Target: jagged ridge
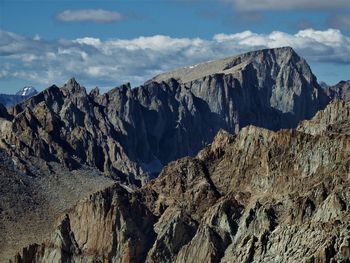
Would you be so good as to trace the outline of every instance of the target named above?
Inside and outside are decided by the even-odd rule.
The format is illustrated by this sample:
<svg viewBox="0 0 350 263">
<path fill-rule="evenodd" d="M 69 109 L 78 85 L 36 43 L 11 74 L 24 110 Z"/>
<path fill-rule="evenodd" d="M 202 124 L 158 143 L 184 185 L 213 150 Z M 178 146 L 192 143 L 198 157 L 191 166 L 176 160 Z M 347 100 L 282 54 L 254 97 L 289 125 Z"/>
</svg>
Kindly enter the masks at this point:
<svg viewBox="0 0 350 263">
<path fill-rule="evenodd" d="M 275 130 L 295 127 L 300 120 L 311 118 L 319 109 L 323 109 L 329 100 L 325 92 L 319 86 L 307 63 L 290 48 L 279 48 L 252 52 L 220 61 L 203 64 L 211 70 L 202 72 L 196 68 L 189 70 L 203 74 L 212 74 L 182 84 L 173 78 L 163 81 L 168 75 L 160 76 L 154 79 L 160 82 L 150 81 L 138 88 L 131 89 L 130 84 L 113 89 L 105 94 L 99 94 L 98 90 L 93 90 L 90 94 L 72 78 L 62 89 L 54 86 L 9 110 L 13 117 L 12 124 L 7 126 L 4 139 L 8 145 L 15 145 L 18 150 L 28 155 L 36 155 L 48 161 L 57 161 L 74 170 L 82 164 L 91 165 L 121 181 L 137 184 L 148 180 L 150 172 L 159 172 L 161 167 L 171 161 L 187 155 L 193 156 L 204 146 L 211 141 L 221 128 L 233 133 L 250 124 Z"/>
</svg>

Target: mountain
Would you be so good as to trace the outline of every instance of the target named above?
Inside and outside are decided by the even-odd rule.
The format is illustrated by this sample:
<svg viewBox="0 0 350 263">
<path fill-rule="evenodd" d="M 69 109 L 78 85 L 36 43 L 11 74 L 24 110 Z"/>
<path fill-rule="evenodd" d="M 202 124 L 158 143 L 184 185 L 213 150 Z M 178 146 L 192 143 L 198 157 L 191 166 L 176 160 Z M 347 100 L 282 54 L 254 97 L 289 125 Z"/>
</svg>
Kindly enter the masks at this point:
<svg viewBox="0 0 350 263">
<path fill-rule="evenodd" d="M 117 184 L 89 196 L 61 216 L 55 230 L 44 243 L 27 246 L 14 262 L 20 262 L 25 258 L 29 262 L 178 262 L 348 262 L 350 255 L 349 206 L 350 202 L 349 179 L 349 133 L 321 132 L 315 135 L 295 130 L 284 130 L 276 132 L 248 125 L 235 136 L 221 130 L 212 143 L 207 146 L 195 157 L 186 157 L 168 164 L 158 178 L 139 189 L 132 190 Z M 332 103 L 311 121 L 305 121 L 303 125 L 310 128 L 336 110 L 342 114 L 345 108 L 350 111 L 349 103 Z M 343 114 L 343 121 L 350 123 L 349 114 Z M 330 119 L 327 125 L 333 125 L 334 120 Z"/>
<path fill-rule="evenodd" d="M 298 125 L 299 121 L 311 119 L 319 110 L 323 110 L 331 100 L 329 93 L 320 87 L 308 64 L 289 47 L 260 50 L 221 60 L 196 65 L 160 75 L 135 88 L 126 83 L 101 95 L 97 88 L 89 92 L 72 77 L 63 87 L 53 86 L 10 108 L 0 107 L 0 166 L 5 168 L 0 172 L 0 258 L 8 258 L 23 249 L 14 262 L 226 262 L 233 258 L 249 261 L 259 251 L 256 261 L 261 260 L 266 262 L 288 251 L 277 263 L 292 257 L 293 252 L 286 249 L 291 241 L 296 249 L 295 261 L 300 260 L 304 254 L 315 260 L 338 256 L 340 237 L 332 225 L 333 218 L 347 219 L 337 205 L 348 200 L 339 193 L 347 182 L 347 136 L 337 130 L 340 136 L 329 133 L 313 135 L 315 119 L 308 122 L 304 132 Z M 328 232 L 320 237 L 320 222 L 331 225 Z M 306 250 L 308 234 L 315 239 L 314 247 Z M 315 220 L 313 212 L 319 210 L 321 214 Z M 317 115 L 323 127 L 332 123 L 322 124 L 325 120 Z M 323 183 L 326 193 L 322 192 L 318 183 Z M 279 130 L 298 126 L 298 130 Z M 322 197 L 331 198 L 330 205 Z M 308 224 L 315 227 L 307 231 Z M 323 215 L 328 210 L 333 213 Z"/>
<path fill-rule="evenodd" d="M 32 96 L 38 93 L 36 89 L 34 87 L 30 86 L 26 86 L 24 87 L 16 93 L 16 95 L 25 96 Z"/>
<path fill-rule="evenodd" d="M 143 183 L 158 173 L 162 167 L 171 161 L 187 155 L 193 156 L 212 139 L 221 128 L 233 133 L 250 124 L 274 130 L 295 127 L 300 120 L 309 119 L 320 109 L 324 108 L 329 100 L 324 90 L 320 88 L 306 61 L 298 56 L 292 48 L 278 48 L 267 50 L 261 50 L 213 62 L 206 63 L 158 76 L 144 85 L 133 89 L 128 84 L 115 88 L 104 94 L 95 89 L 88 94 L 85 89 L 72 78 L 61 88 L 53 86 L 8 110 L 14 118 L 5 136 L 9 145 L 16 145 L 26 156 L 35 155 L 47 161 L 55 160 L 73 170 L 83 164 L 96 167 L 101 171 L 124 182 L 135 184 Z"/>
<path fill-rule="evenodd" d="M 34 87 L 25 87 L 20 90 L 14 95 L 10 94 L 0 94 L 0 103 L 6 107 L 11 107 L 31 97 L 36 94 L 37 94 L 37 92 Z"/>
</svg>

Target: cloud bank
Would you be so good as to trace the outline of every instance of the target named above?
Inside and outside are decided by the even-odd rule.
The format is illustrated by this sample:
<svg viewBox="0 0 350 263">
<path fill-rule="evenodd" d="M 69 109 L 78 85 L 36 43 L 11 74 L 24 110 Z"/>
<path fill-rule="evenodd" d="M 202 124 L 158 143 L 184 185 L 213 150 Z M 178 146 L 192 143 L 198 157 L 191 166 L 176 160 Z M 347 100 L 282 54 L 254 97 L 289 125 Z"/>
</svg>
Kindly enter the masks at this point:
<svg viewBox="0 0 350 263">
<path fill-rule="evenodd" d="M 283 46 L 291 46 L 301 55 L 311 62 L 337 63 L 350 65 L 350 38 L 345 36 L 339 30 L 333 29 L 322 31 L 311 29 L 306 29 L 293 34 L 278 31 L 274 31 L 268 34 L 260 34 L 249 31 L 232 34 L 216 34 L 211 39 L 191 38 L 173 38 L 168 36 L 160 35 L 130 39 L 113 39 L 103 40 L 96 38 L 88 37 L 70 40 L 47 41 L 38 37 L 28 38 L 8 31 L 0 31 L 0 79 L 21 79 L 40 85 L 60 84 L 73 75 L 87 86 L 98 85 L 106 87 L 112 87 L 127 82 L 137 85 L 141 84 L 155 75 L 165 71 L 206 61 L 234 55 L 244 52 L 262 48 L 273 48 Z"/>
<path fill-rule="evenodd" d="M 276 0 L 250 0 L 249 3 L 245 0 L 221 0 L 227 3 L 232 4 L 235 9 L 241 11 L 264 11 L 301 10 L 313 10 L 324 11 L 335 10 L 345 8 L 350 8 L 350 4 L 349 0 L 297 0 L 288 1 Z"/>
<path fill-rule="evenodd" d="M 119 13 L 114 11 L 110 11 L 101 9 L 83 9 L 79 10 L 66 10 L 56 15 L 56 19 L 62 22 L 93 22 L 102 23 L 119 21 L 123 19 L 124 17 Z"/>
</svg>

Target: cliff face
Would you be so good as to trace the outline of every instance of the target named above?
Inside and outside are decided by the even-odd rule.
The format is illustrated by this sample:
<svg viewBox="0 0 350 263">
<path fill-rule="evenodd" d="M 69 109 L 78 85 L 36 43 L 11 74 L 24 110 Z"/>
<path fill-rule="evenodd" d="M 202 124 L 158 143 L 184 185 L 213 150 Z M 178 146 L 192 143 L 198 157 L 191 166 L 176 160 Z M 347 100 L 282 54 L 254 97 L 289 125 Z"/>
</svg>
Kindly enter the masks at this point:
<svg viewBox="0 0 350 263">
<path fill-rule="evenodd" d="M 25 249 L 15 262 L 23 262 L 24 254 L 29 262 L 47 262 L 55 259 L 64 262 L 238 262 L 345 262 L 350 258 L 349 206 L 350 202 L 349 177 L 350 142 L 347 134 L 325 133 L 314 135 L 295 130 L 271 131 L 248 125 L 235 136 L 221 130 L 211 144 L 206 147 L 194 158 L 187 157 L 168 164 L 157 179 L 136 190 L 117 185 L 92 195 L 67 212 L 50 238 L 41 245 L 33 245 Z M 307 124 L 310 128 L 316 122 L 317 116 Z"/>
<path fill-rule="evenodd" d="M 2 136 L 7 145 L 15 145 L 17 150 L 23 153 L 25 157 L 38 156 L 47 161 L 56 161 L 71 169 L 77 169 L 83 164 L 95 167 L 106 174 L 123 182 L 139 185 L 160 172 L 161 168 L 172 160 L 188 155 L 193 156 L 204 146 L 211 141 L 221 128 L 233 133 L 248 125 L 254 125 L 274 130 L 295 127 L 300 120 L 311 118 L 319 109 L 323 109 L 330 100 L 319 86 L 307 63 L 290 48 L 278 48 L 278 49 L 255 51 L 235 57 L 203 64 L 158 76 L 153 80 L 138 88 L 131 89 L 130 85 L 124 85 L 101 95 L 96 88 L 89 93 L 72 78 L 61 88 L 54 86 L 9 110 L 13 118 L 12 122 L 4 125 Z"/>
<path fill-rule="evenodd" d="M 172 77 L 188 86 L 195 96 L 204 99 L 211 111 L 224 118 L 227 131 L 235 131 L 235 127 L 244 127 L 250 124 L 275 130 L 295 127 L 300 120 L 311 118 L 318 110 L 324 108 L 329 100 L 324 91 L 319 86 L 306 61 L 295 53 L 293 49 L 286 47 L 285 48 L 269 49 L 251 52 L 238 56 L 217 61 L 209 62 L 167 73 L 157 76 L 152 80 L 159 81 Z"/>
</svg>

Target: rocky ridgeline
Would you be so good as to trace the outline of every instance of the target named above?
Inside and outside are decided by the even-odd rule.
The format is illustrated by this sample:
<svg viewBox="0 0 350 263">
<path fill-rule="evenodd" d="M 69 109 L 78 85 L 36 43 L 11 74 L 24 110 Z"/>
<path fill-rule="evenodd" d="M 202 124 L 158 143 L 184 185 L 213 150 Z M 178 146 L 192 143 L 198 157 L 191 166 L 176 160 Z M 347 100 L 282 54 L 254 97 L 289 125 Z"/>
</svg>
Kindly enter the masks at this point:
<svg viewBox="0 0 350 263">
<path fill-rule="evenodd" d="M 331 99 L 336 100 L 341 100 L 350 101 L 350 82 L 349 80 L 347 81 L 341 81 L 337 84 L 333 86 L 327 87 L 326 90 L 327 94 Z"/>
<path fill-rule="evenodd" d="M 249 124 L 274 130 L 295 127 L 300 120 L 309 119 L 329 102 L 329 98 L 324 90 L 319 87 L 315 78 L 305 60 L 301 58 L 290 47 L 256 51 L 227 59 L 202 64 L 159 76 L 140 87 L 132 89 L 129 85 L 124 85 L 100 95 L 98 89 L 94 89 L 89 93 L 72 78 L 61 88 L 53 86 L 9 110 L 12 116 L 1 124 L 4 144 L 9 150 L 11 145 L 26 158 L 30 156 L 37 156 L 47 161 L 56 161 L 71 169 L 77 169 L 83 164 L 95 167 L 106 174 L 125 183 L 140 185 L 159 173 L 162 167 L 171 161 L 184 156 L 193 156 L 208 143 L 210 143 L 220 129 L 235 133 Z"/>
<path fill-rule="evenodd" d="M 27 185 L 34 189 L 37 179 L 41 182 L 37 192 L 43 203 L 37 202 L 38 210 L 31 209 L 32 218 L 44 217 L 46 207 L 53 207 L 44 226 L 54 225 L 41 230 L 40 237 L 26 239 L 26 245 L 15 243 L 34 233 L 27 228 L 10 238 L 14 248 L 25 247 L 11 262 L 204 262 L 345 262 L 350 257 L 349 208 L 349 142 L 347 125 L 350 121 L 348 102 L 335 101 L 326 106 L 331 99 L 347 99 L 342 94 L 320 88 L 307 63 L 289 47 L 252 52 L 218 61 L 205 63 L 157 76 L 140 87 L 132 89 L 129 85 L 124 85 L 101 95 L 96 88 L 89 93 L 72 78 L 61 88 L 53 86 L 8 110 L 0 108 L 1 147 L 7 160 L 12 160 L 16 177 L 16 188 L 25 190 Z M 51 194 L 62 204 L 56 208 L 48 201 Z M 11 207 L 10 199 L 22 200 L 5 194 L 4 203 Z M 114 180 L 112 187 L 110 179 L 100 182 L 101 173 Z M 26 197 L 23 207 L 38 200 Z M 294 129 L 279 129 L 296 127 L 299 121 L 311 118 Z M 9 245 L 5 236 L 5 246 L 0 241 L 0 247 L 8 249 Z M 5 183 L 1 193 L 12 191 Z M 25 224 L 26 217 L 22 216 L 17 225 Z M 158 178 L 149 181 L 164 166 Z M 4 223 L 6 232 L 16 228 L 15 223 L 10 230 Z M 5 250 L 0 249 L 0 256 L 7 255 Z M 21 182 L 21 175 L 29 179 Z M 83 171 L 89 175 L 79 176 Z"/>
</svg>

